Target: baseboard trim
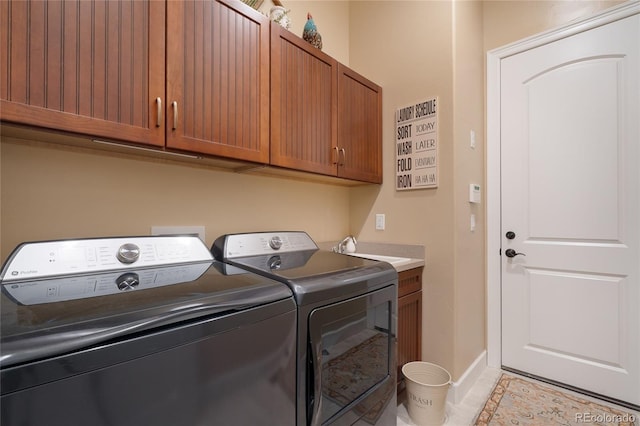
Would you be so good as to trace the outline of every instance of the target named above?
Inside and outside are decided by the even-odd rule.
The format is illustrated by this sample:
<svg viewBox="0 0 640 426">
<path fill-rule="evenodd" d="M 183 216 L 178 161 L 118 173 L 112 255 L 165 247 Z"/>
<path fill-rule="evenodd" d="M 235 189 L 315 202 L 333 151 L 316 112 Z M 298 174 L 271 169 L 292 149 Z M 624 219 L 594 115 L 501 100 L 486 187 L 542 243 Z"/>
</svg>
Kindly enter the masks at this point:
<svg viewBox="0 0 640 426">
<path fill-rule="evenodd" d="M 487 352 L 485 350 L 475 359 L 458 380 L 451 385 L 447 397 L 447 403 L 455 405 L 461 402 L 476 381 L 487 367 Z"/>
</svg>

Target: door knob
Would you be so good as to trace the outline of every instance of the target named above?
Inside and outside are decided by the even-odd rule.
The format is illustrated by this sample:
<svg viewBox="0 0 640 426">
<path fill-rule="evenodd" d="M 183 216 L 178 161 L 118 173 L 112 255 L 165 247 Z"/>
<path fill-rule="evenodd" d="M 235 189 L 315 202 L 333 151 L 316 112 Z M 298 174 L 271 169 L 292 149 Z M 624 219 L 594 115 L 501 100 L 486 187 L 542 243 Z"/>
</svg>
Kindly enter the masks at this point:
<svg viewBox="0 0 640 426">
<path fill-rule="evenodd" d="M 508 249 L 505 251 L 505 255 L 510 258 L 516 257 L 516 256 L 520 255 L 527 256 L 523 253 L 519 253 L 517 252 L 513 249 Z"/>
<path fill-rule="evenodd" d="M 512 231 L 508 231 L 506 234 L 506 238 L 511 240 L 515 238 L 516 236 L 516 234 Z"/>
</svg>

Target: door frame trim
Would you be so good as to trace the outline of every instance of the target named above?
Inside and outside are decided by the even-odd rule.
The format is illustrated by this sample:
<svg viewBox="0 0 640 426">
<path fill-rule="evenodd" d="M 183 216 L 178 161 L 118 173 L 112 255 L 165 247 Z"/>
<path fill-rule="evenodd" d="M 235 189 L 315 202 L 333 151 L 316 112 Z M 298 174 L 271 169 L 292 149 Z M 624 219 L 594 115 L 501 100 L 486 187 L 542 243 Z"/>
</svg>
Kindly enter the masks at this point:
<svg viewBox="0 0 640 426">
<path fill-rule="evenodd" d="M 640 0 L 623 3 L 579 22 L 574 22 L 524 39 L 487 52 L 487 92 L 486 105 L 487 117 L 486 126 L 487 130 L 486 161 L 486 212 L 487 224 L 486 243 L 487 263 L 486 267 L 487 303 L 487 365 L 493 367 L 500 368 L 502 364 L 501 349 L 502 344 L 501 333 L 501 222 L 501 212 L 500 123 L 500 64 L 502 59 L 621 19 L 640 14 Z"/>
</svg>

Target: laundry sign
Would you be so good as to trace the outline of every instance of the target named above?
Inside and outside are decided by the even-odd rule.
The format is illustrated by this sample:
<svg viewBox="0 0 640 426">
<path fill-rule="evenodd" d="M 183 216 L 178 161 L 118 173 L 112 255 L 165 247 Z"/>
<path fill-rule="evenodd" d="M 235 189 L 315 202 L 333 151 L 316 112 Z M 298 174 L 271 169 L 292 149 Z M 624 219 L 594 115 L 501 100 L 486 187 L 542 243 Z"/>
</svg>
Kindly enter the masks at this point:
<svg viewBox="0 0 640 426">
<path fill-rule="evenodd" d="M 396 191 L 404 190 L 438 188 L 438 145 L 437 126 L 438 118 L 437 109 L 438 99 L 435 97 L 421 102 L 416 103 L 397 109 L 396 114 Z"/>
</svg>

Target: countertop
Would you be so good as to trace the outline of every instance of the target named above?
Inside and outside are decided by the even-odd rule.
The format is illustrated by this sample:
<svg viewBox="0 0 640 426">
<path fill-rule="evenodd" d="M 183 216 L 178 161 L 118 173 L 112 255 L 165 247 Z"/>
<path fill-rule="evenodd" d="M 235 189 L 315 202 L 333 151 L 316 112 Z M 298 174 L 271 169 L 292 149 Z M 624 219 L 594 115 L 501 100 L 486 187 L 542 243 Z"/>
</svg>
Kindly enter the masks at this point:
<svg viewBox="0 0 640 426">
<path fill-rule="evenodd" d="M 397 264 L 390 262 L 397 272 L 401 272 L 407 270 L 425 266 L 425 253 L 424 246 L 420 245 L 415 245 L 388 243 L 358 242 L 356 250 L 356 254 L 367 254 L 388 256 L 406 258 L 408 261 L 403 261 Z M 330 250 L 337 245 L 337 242 L 324 242 L 318 244 L 319 248 L 325 250 Z"/>
</svg>

